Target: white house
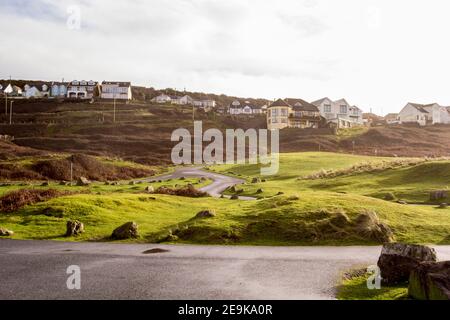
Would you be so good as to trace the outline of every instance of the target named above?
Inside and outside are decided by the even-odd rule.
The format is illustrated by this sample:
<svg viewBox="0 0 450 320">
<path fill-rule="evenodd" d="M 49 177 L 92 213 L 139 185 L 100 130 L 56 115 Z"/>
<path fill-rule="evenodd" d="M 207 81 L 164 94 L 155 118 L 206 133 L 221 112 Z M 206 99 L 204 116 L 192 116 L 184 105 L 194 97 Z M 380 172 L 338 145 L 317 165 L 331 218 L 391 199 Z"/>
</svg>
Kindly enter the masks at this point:
<svg viewBox="0 0 450 320">
<path fill-rule="evenodd" d="M 236 100 L 235 100 L 233 101 L 232 101 L 229 107 L 229 108 L 228 112 L 232 115 L 242 114 L 242 108 L 240 101 Z"/>
<path fill-rule="evenodd" d="M 67 94 L 67 86 L 63 83 L 59 83 L 53 82 L 50 89 L 50 93 L 52 97 L 65 97 Z"/>
<path fill-rule="evenodd" d="M 6 94 L 10 96 L 21 96 L 23 92 L 21 88 L 17 86 L 13 85 L 12 86 L 11 83 L 2 91 Z"/>
<path fill-rule="evenodd" d="M 233 115 L 249 115 L 262 114 L 263 112 L 262 108 L 259 106 L 253 105 L 251 102 L 247 101 L 243 101 L 235 100 L 230 104 L 229 109 L 229 113 Z"/>
<path fill-rule="evenodd" d="M 183 105 L 190 105 L 194 104 L 194 99 L 192 99 L 189 95 L 185 95 L 181 97 L 171 97 L 171 102 L 172 104 Z"/>
<path fill-rule="evenodd" d="M 194 103 L 194 106 L 206 109 L 211 109 L 216 107 L 216 101 L 214 100 L 194 100 L 193 105 Z"/>
<path fill-rule="evenodd" d="M 104 99 L 112 99 L 127 100 L 131 100 L 132 98 L 131 82 L 119 82 L 107 81 L 103 81 L 101 85 L 101 98 Z"/>
<path fill-rule="evenodd" d="M 33 86 L 31 87 L 27 85 L 26 84 L 24 88 L 25 90 L 23 96 L 28 99 L 33 98 L 39 98 L 43 97 L 43 95 L 42 93 L 37 87 Z"/>
<path fill-rule="evenodd" d="M 172 101 L 172 99 L 169 95 L 165 94 L 160 94 L 152 99 L 151 101 L 154 102 L 161 104 L 163 103 L 167 103 Z"/>
<path fill-rule="evenodd" d="M 67 90 L 67 97 L 69 98 L 84 99 L 92 99 L 96 93 L 96 89 L 98 89 L 98 82 L 92 81 L 93 80 L 88 81 L 82 80 L 83 81 L 74 80 L 73 81 L 69 83 Z"/>
<path fill-rule="evenodd" d="M 448 107 L 443 107 L 436 103 L 429 104 L 425 104 L 408 103 L 400 112 L 398 115 L 399 124 L 412 123 L 417 123 L 422 126 L 436 124 L 450 124 L 450 116 L 449 112 Z"/>
<path fill-rule="evenodd" d="M 338 128 L 345 127 L 359 126 L 364 124 L 363 118 L 363 114 L 362 110 L 355 106 L 351 106 L 345 99 L 342 99 L 334 101 L 326 97 L 316 101 L 312 102 L 312 104 L 319 108 L 320 114 L 329 122 L 336 124 Z"/>
</svg>

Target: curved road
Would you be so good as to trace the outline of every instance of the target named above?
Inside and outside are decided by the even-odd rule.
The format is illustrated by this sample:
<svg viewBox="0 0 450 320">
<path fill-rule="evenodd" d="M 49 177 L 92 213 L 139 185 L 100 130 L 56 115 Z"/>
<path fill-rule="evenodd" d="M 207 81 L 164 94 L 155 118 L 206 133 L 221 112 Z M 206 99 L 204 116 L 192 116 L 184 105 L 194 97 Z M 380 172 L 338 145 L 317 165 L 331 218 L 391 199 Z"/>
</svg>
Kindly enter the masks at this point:
<svg viewBox="0 0 450 320">
<path fill-rule="evenodd" d="M 380 253 L 380 247 L 245 247 L 133 244 L 91 243 L 72 243 L 45 241 L 24 241 L 0 239 L 0 260 L 2 265 L 0 269 L 0 299 L 334 299 L 336 284 L 341 272 L 355 266 L 365 266 L 375 264 Z M 66 285 L 67 277 L 66 270 L 71 265 L 78 265 L 81 271 L 81 290 L 69 290 Z M 450 246 L 441 246 L 436 248 L 440 260 L 450 260 Z M 157 248 L 167 250 L 167 252 L 148 254 L 142 252 Z"/>
<path fill-rule="evenodd" d="M 178 179 L 182 177 L 195 177 L 202 178 L 202 177 L 210 179 L 214 182 L 206 186 L 198 189 L 205 192 L 214 197 L 221 197 L 223 192 L 229 187 L 236 185 L 241 184 L 245 182 L 245 180 L 219 174 L 203 170 L 199 167 L 187 167 L 178 169 L 170 174 L 160 176 L 152 177 L 151 179 L 147 179 L 144 181 L 152 181 L 174 179 Z M 239 199 L 244 200 L 253 200 L 256 198 L 248 197 L 239 197 Z"/>
</svg>

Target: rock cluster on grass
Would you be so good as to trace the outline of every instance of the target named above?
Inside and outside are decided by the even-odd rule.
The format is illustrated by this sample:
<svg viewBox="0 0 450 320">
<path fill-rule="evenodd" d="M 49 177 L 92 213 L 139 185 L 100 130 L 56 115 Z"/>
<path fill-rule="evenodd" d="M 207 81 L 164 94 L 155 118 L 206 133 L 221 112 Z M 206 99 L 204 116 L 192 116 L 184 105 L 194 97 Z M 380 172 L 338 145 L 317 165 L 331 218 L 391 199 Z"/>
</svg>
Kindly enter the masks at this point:
<svg viewBox="0 0 450 320">
<path fill-rule="evenodd" d="M 261 179 L 256 177 L 254 177 L 251 182 L 252 183 L 256 184 L 254 183 L 260 183 L 261 181 Z"/>
<path fill-rule="evenodd" d="M 232 195 L 230 198 L 230 200 L 238 200 L 239 198 L 239 196 L 235 194 L 236 195 Z"/>
<path fill-rule="evenodd" d="M 259 188 L 256 192 L 256 194 L 260 194 L 263 193 L 263 189 L 261 188 Z"/>
<path fill-rule="evenodd" d="M 383 246 L 381 254 L 378 261 L 378 266 L 380 269 L 382 278 L 384 283 L 389 285 L 406 282 L 409 279 L 411 271 L 417 268 L 421 262 L 436 262 L 437 260 L 435 250 L 426 246 L 406 244 L 396 243 L 390 243 Z"/>
<path fill-rule="evenodd" d="M 154 191 L 154 187 L 152 186 L 147 186 L 145 189 L 145 191 L 149 193 L 153 193 Z"/>
<path fill-rule="evenodd" d="M 14 232 L 5 228 L 1 227 L 0 228 L 0 236 L 2 237 L 6 237 L 13 236 L 14 234 Z"/>
<path fill-rule="evenodd" d="M 138 233 L 138 225 L 134 222 L 127 222 L 114 230 L 111 236 L 112 239 L 119 240 L 138 238 L 139 234 Z"/>
<path fill-rule="evenodd" d="M 160 187 L 154 191 L 154 193 L 159 194 L 173 195 L 177 196 L 194 197 L 194 198 L 201 197 L 206 197 L 208 194 L 205 192 L 198 190 L 191 184 L 188 184 L 190 185 L 180 188 L 176 189 L 163 186 Z"/>
<path fill-rule="evenodd" d="M 75 220 L 69 220 L 71 221 L 67 221 L 66 228 L 66 232 L 65 236 L 67 237 L 76 236 L 82 234 L 84 231 L 84 224 L 79 221 Z"/>
<path fill-rule="evenodd" d="M 210 210 L 203 210 L 196 214 L 196 218 L 211 218 L 216 216 L 214 215 L 216 215 L 214 211 Z"/>
<path fill-rule="evenodd" d="M 91 183 L 87 178 L 83 177 L 79 177 L 77 180 L 77 186 L 89 186 Z"/>
<path fill-rule="evenodd" d="M 450 300 L 450 261 L 443 262 L 423 262 L 419 264 L 417 268 L 413 269 L 410 275 L 409 280 L 408 293 L 411 298 L 422 300 Z"/>
</svg>

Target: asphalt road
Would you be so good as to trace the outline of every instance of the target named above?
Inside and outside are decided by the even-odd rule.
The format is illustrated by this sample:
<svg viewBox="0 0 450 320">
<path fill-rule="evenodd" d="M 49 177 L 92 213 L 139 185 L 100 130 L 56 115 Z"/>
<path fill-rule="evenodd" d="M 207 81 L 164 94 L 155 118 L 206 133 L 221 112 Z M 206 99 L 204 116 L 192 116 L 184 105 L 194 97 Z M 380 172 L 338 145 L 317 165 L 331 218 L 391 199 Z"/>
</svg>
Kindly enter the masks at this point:
<svg viewBox="0 0 450 320">
<path fill-rule="evenodd" d="M 173 172 L 173 173 L 161 176 L 153 177 L 150 179 L 145 180 L 148 181 L 164 180 L 173 179 L 177 179 L 183 177 L 197 177 L 199 178 L 204 177 L 212 180 L 213 182 L 206 186 L 199 189 L 200 190 L 206 192 L 211 196 L 216 197 L 221 197 L 223 192 L 229 187 L 239 184 L 245 183 L 245 180 L 235 178 L 203 170 L 201 168 L 193 167 L 188 167 L 186 168 L 181 168 Z M 248 197 L 239 197 L 239 199 L 244 200 L 254 200 L 254 198 Z"/>
<path fill-rule="evenodd" d="M 94 243 L 71 243 L 44 241 L 23 241 L 2 239 L 0 243 L 0 299 L 334 299 L 335 286 L 341 272 L 353 266 L 375 264 L 380 252 L 380 247 L 248 247 L 130 244 Z M 66 284 L 67 278 L 66 269 L 73 264 L 79 266 L 81 271 L 81 290 L 68 290 Z M 450 246 L 436 248 L 440 260 L 450 260 Z M 142 252 L 157 248 L 168 250 L 168 252 L 148 254 Z"/>
</svg>

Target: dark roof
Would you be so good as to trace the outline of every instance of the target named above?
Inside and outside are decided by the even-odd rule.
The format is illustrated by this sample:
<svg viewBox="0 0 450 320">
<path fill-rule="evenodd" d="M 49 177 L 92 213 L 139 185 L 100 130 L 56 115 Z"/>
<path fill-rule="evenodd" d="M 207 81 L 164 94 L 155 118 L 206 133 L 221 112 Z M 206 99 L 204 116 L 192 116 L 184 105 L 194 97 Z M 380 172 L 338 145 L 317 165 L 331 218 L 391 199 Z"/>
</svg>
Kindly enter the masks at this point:
<svg viewBox="0 0 450 320">
<path fill-rule="evenodd" d="M 272 107 L 291 107 L 286 101 L 282 99 L 279 99 L 277 100 L 270 105 L 269 108 Z"/>
<path fill-rule="evenodd" d="M 103 80 L 102 85 L 118 85 L 120 87 L 127 87 L 131 86 L 131 82 L 127 82 L 113 81 L 104 81 Z"/>
<path fill-rule="evenodd" d="M 291 105 L 294 111 L 304 111 L 319 112 L 319 109 L 315 106 L 310 103 L 306 102 L 305 100 L 299 99 L 288 98 L 284 100 L 290 105 Z"/>
<path fill-rule="evenodd" d="M 427 105 L 412 103 L 408 103 L 419 111 L 423 113 L 430 113 L 425 109 L 423 108 L 428 107 L 429 107 L 435 104 L 427 104 Z"/>
</svg>

